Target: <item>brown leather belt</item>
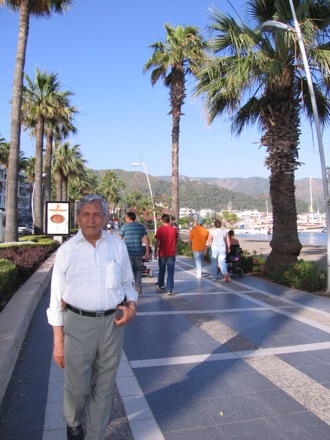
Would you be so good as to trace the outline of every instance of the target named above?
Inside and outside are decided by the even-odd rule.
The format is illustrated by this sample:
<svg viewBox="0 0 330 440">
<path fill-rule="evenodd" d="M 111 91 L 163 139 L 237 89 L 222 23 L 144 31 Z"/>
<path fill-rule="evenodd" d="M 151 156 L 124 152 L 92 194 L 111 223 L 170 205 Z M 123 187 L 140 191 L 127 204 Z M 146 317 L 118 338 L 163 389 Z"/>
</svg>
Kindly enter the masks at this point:
<svg viewBox="0 0 330 440">
<path fill-rule="evenodd" d="M 93 312 L 80 309 L 74 307 L 69 304 L 66 304 L 66 308 L 75 313 L 83 316 L 94 317 L 104 317 L 112 314 L 118 309 L 111 309 L 103 311 L 99 311 Z M 122 305 L 123 303 L 119 304 Z"/>
</svg>

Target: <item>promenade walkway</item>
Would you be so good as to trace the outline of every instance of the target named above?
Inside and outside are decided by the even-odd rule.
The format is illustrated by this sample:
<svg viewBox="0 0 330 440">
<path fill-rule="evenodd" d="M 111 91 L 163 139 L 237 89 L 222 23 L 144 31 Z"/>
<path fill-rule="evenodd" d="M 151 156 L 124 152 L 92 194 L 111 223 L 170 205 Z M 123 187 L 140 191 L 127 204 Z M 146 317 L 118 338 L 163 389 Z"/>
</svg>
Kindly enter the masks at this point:
<svg viewBox="0 0 330 440">
<path fill-rule="evenodd" d="M 153 270 L 154 278 L 143 278 L 144 294 L 139 300 L 137 317 L 126 328 L 124 350 L 118 375 L 115 408 L 106 438 L 114 440 L 235 440 L 324 440 L 330 438 L 330 298 L 317 296 L 284 287 L 253 277 L 234 278 L 227 284 L 223 280 L 211 281 L 208 265 L 201 280 L 195 279 L 194 260 L 179 256 L 176 264 L 174 296 L 169 296 L 156 290 L 157 260 L 148 264 Z M 62 440 L 66 439 L 62 411 L 63 372 L 51 361 L 52 341 L 51 327 L 47 324 L 45 311 L 49 300 L 49 291 L 45 292 L 33 317 L 17 363 L 0 409 L 0 440 Z"/>
</svg>

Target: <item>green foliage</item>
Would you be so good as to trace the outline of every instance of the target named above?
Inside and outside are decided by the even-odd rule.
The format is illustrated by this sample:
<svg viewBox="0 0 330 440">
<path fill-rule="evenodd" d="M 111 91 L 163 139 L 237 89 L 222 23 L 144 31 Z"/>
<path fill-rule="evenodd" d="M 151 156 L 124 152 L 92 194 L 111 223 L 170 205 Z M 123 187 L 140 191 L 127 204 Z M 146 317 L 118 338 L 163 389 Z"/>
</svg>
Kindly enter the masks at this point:
<svg viewBox="0 0 330 440">
<path fill-rule="evenodd" d="M 10 287 L 12 283 L 12 280 L 15 279 L 17 273 L 17 269 L 15 264 L 7 259 L 1 258 L 0 261 L 0 294 L 3 290 L 4 291 Z"/>
<path fill-rule="evenodd" d="M 324 290 L 326 286 L 327 278 L 326 269 L 321 268 L 314 262 L 308 262 L 301 259 L 296 263 L 275 273 L 268 273 L 268 276 L 274 281 L 282 285 L 309 292 L 314 292 Z"/>
<path fill-rule="evenodd" d="M 176 248 L 177 254 L 186 256 L 192 258 L 193 258 L 193 254 L 187 242 L 180 239 L 179 238 Z"/>
<path fill-rule="evenodd" d="M 41 243 L 25 242 L 21 242 L 13 244 L 7 243 L 0 245 L 0 278 L 1 282 L 0 287 L 5 283 L 5 287 L 3 288 L 3 292 L 6 297 L 5 301 L 1 300 L 1 309 L 4 304 L 2 303 L 8 301 L 13 293 L 20 287 L 57 248 L 59 244 L 48 238 L 43 238 Z M 3 266 L 5 268 L 16 268 L 10 270 L 4 274 L 2 270 Z M 4 261 L 7 263 L 2 263 Z"/>
<path fill-rule="evenodd" d="M 236 223 L 239 219 L 237 215 L 234 213 L 226 210 L 222 212 L 222 216 L 224 220 L 228 223 L 232 225 Z"/>
<path fill-rule="evenodd" d="M 179 218 L 178 222 L 181 227 L 185 229 L 188 229 L 193 220 L 192 218 L 188 217 L 182 217 L 180 218 Z"/>
<path fill-rule="evenodd" d="M 269 179 L 255 177 L 251 178 L 228 178 L 224 179 L 214 178 L 201 178 L 197 181 L 185 176 L 181 176 L 179 184 L 180 198 L 180 207 L 188 207 L 199 211 L 202 208 L 212 208 L 215 212 L 219 212 L 228 208 L 229 202 L 233 210 L 254 209 L 261 211 L 265 211 L 265 203 L 269 198 Z M 134 192 L 138 192 L 148 197 L 149 191 L 146 176 L 141 172 L 129 172 L 118 169 L 112 169 L 120 179 L 125 182 L 124 195 Z M 149 176 L 154 195 L 155 205 L 166 203 L 160 195 L 164 197 L 170 197 L 171 193 L 171 177 L 161 176 L 162 177 Z M 308 212 L 310 195 L 309 183 L 309 179 L 301 179 L 296 181 L 297 188 L 296 195 L 297 213 Z M 96 171 L 100 177 L 104 171 Z"/>
<path fill-rule="evenodd" d="M 153 232 L 148 232 L 149 239 L 150 243 L 150 246 L 154 246 L 155 242 L 155 233 Z"/>
</svg>

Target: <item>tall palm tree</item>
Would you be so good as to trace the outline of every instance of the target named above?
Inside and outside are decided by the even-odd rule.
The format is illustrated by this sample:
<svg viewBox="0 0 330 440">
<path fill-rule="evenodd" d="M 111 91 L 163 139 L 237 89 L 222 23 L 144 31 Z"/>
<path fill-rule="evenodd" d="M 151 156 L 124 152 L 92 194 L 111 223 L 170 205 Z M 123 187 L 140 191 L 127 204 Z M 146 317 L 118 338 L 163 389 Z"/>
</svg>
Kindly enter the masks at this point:
<svg viewBox="0 0 330 440">
<path fill-rule="evenodd" d="M 200 74 L 196 93 L 204 96 L 210 124 L 218 116 L 227 111 L 231 119 L 233 132 L 240 134 L 246 125 L 257 123 L 262 130 L 261 145 L 265 146 L 268 154 L 265 163 L 270 170 L 270 194 L 273 211 L 273 235 L 270 243 L 272 250 L 267 260 L 268 269 L 273 271 L 296 261 L 302 247 L 298 237 L 294 177 L 295 171 L 300 164 L 298 158 L 301 112 L 312 120 L 313 114 L 304 68 L 295 33 L 261 34 L 260 29 L 261 24 L 268 20 L 276 20 L 285 23 L 293 24 L 289 2 L 280 0 L 252 0 L 246 3 L 248 14 L 255 27 L 249 27 L 248 20 L 235 20 L 229 15 L 225 15 L 214 8 L 210 28 L 216 35 L 211 41 L 213 50 L 218 56 L 210 60 Z M 313 72 L 315 89 L 321 122 L 329 121 L 330 113 L 329 88 L 330 56 L 329 34 L 330 16 L 330 2 L 323 0 L 296 0 L 295 5 Z"/>
<path fill-rule="evenodd" d="M 52 12 L 57 13 L 61 13 L 69 8 L 74 0 L 0 0 L 0 5 L 5 5 L 15 11 L 19 11 L 20 16 L 18 41 L 13 85 L 10 139 L 10 149 L 8 169 L 7 174 L 8 196 L 6 200 L 6 225 L 5 242 L 17 241 L 18 235 L 17 223 L 18 219 L 18 187 L 19 165 L 20 138 L 21 132 L 21 109 L 23 80 L 26 52 L 29 29 L 30 16 L 34 15 L 38 17 L 50 16 Z"/>
<path fill-rule="evenodd" d="M 51 167 L 53 154 L 53 146 L 54 140 L 59 141 L 65 139 L 68 135 L 77 133 L 77 129 L 74 123 L 74 115 L 79 112 L 75 106 L 71 106 L 68 97 L 73 93 L 66 91 L 66 92 L 57 92 L 57 100 L 58 102 L 53 117 L 47 119 L 45 123 L 46 147 L 44 157 L 44 171 L 45 175 L 44 184 L 44 202 L 50 200 L 52 175 L 52 171 Z"/>
<path fill-rule="evenodd" d="M 49 134 L 46 128 L 50 129 L 50 121 L 59 120 L 67 117 L 69 105 L 69 96 L 73 93 L 60 91 L 60 84 L 57 78 L 59 76 L 55 73 L 49 73 L 36 69 L 34 82 L 28 75 L 25 75 L 27 85 L 23 86 L 22 103 L 22 120 L 26 128 L 31 130 L 36 139 L 35 170 L 34 193 L 34 199 L 33 203 L 34 209 L 34 213 L 35 233 L 37 234 L 43 231 L 43 210 L 44 206 L 43 193 L 43 177 L 48 172 L 50 175 L 50 164 L 52 151 L 49 136 L 48 137 L 46 169 L 43 168 L 43 149 L 45 132 Z M 49 181 L 51 176 L 48 176 L 47 183 L 47 196 L 49 200 Z"/>
<path fill-rule="evenodd" d="M 56 181 L 56 200 L 61 201 L 66 201 L 68 197 L 68 185 L 69 179 L 83 177 L 85 173 L 85 161 L 78 145 L 74 145 L 71 147 L 68 141 L 62 144 L 55 144 L 54 157 L 53 163 L 52 165 Z"/>
<path fill-rule="evenodd" d="M 108 203 L 109 207 L 109 212 L 113 213 L 116 209 L 120 200 L 120 191 L 125 188 L 125 183 L 120 179 L 118 177 L 115 173 L 110 171 L 106 171 L 102 177 L 101 180 L 98 191 L 105 198 Z"/>
<path fill-rule="evenodd" d="M 180 25 L 175 28 L 165 23 L 165 28 L 167 33 L 165 42 L 155 42 L 148 47 L 155 49 L 153 53 L 143 68 L 145 72 L 151 71 L 151 82 L 153 86 L 162 77 L 164 85 L 170 89 L 170 95 L 172 122 L 172 203 L 171 212 L 177 218 L 179 218 L 179 143 L 180 121 L 182 113 L 182 108 L 186 94 L 186 78 L 188 74 L 196 74 L 200 66 L 205 60 L 205 56 L 206 44 L 197 27 Z"/>
</svg>

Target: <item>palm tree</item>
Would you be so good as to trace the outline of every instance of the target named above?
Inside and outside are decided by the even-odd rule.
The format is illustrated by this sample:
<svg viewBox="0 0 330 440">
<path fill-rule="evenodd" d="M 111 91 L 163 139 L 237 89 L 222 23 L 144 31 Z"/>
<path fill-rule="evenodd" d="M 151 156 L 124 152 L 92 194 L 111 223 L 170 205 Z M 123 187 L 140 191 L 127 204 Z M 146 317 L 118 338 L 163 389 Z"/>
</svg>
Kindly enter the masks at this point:
<svg viewBox="0 0 330 440">
<path fill-rule="evenodd" d="M 210 124 L 217 117 L 227 111 L 231 119 L 233 132 L 240 134 L 246 125 L 256 123 L 260 126 L 262 132 L 261 145 L 265 146 L 268 154 L 265 163 L 270 170 L 270 194 L 273 211 L 273 235 L 270 243 L 272 250 L 267 260 L 268 269 L 272 270 L 292 263 L 296 261 L 302 247 L 298 237 L 294 179 L 294 172 L 300 164 L 298 160 L 298 148 L 300 132 L 300 115 L 304 110 L 307 117 L 311 119 L 313 114 L 303 64 L 294 33 L 261 34 L 260 25 L 269 19 L 292 24 L 292 16 L 289 3 L 278 0 L 252 0 L 247 2 L 249 18 L 256 23 L 256 28 L 248 27 L 247 20 L 236 22 L 232 17 L 214 9 L 210 29 L 217 34 L 211 41 L 213 50 L 218 56 L 210 60 L 200 73 L 196 93 L 204 96 Z M 326 1 L 296 0 L 295 5 L 314 74 L 314 85 L 317 98 L 320 118 L 323 123 L 329 120 L 330 113 L 329 88 L 330 57 L 329 42 L 326 37 L 330 22 L 330 3 Z"/>
<path fill-rule="evenodd" d="M 69 96 L 73 95 L 71 92 L 61 92 L 59 83 L 57 79 L 57 74 L 53 73 L 49 74 L 36 68 L 35 81 L 32 81 L 28 75 L 25 75 L 27 85 L 23 86 L 22 105 L 22 120 L 26 128 L 31 130 L 36 138 L 35 171 L 34 192 L 34 202 L 33 200 L 35 229 L 36 234 L 42 232 L 44 219 L 43 218 L 44 199 L 43 194 L 43 174 L 47 178 L 46 193 L 47 200 L 49 200 L 51 175 L 52 140 L 52 133 L 50 131 L 56 120 L 58 123 L 58 133 L 63 128 L 62 132 L 68 133 L 68 126 L 74 130 L 72 123 L 72 114 L 74 110 L 69 111 L 69 109 L 75 109 L 69 106 Z M 45 169 L 43 166 L 43 150 L 44 138 L 45 132 L 47 139 L 46 158 Z M 62 123 L 66 124 L 64 129 Z"/>
<path fill-rule="evenodd" d="M 78 112 L 77 108 L 70 105 L 68 97 L 73 94 L 67 91 L 65 92 L 57 92 L 57 99 L 58 101 L 56 111 L 53 117 L 46 120 L 45 132 L 46 136 L 46 148 L 44 158 L 44 171 L 45 175 L 44 184 L 44 202 L 50 200 L 52 176 L 52 170 L 51 168 L 53 152 L 53 146 L 54 140 L 59 141 L 65 139 L 68 135 L 77 133 L 77 130 L 74 124 L 73 116 Z"/>
<path fill-rule="evenodd" d="M 20 138 L 21 130 L 21 109 L 23 80 L 26 52 L 29 29 L 30 16 L 33 15 L 40 17 L 45 16 L 50 16 L 52 12 L 61 13 L 69 8 L 73 0 L 50 0 L 46 1 L 42 0 L 0 0 L 0 5 L 5 5 L 15 11 L 19 11 L 20 16 L 18 42 L 13 85 L 10 140 L 10 150 L 7 174 L 8 196 L 6 200 L 6 225 L 5 242 L 17 241 L 18 235 L 17 223 L 18 219 L 18 187 L 19 165 Z"/>
<path fill-rule="evenodd" d="M 80 176 L 84 176 L 85 170 L 84 162 L 86 162 L 83 158 L 79 145 L 73 145 L 71 148 L 69 141 L 62 144 L 55 144 L 54 157 L 52 165 L 56 181 L 56 201 L 66 201 L 68 197 L 68 183 L 70 179 L 76 178 L 80 178 Z"/>
<path fill-rule="evenodd" d="M 22 121 L 26 129 L 30 129 L 36 140 L 35 163 L 33 201 L 33 214 L 35 231 L 36 235 L 42 233 L 43 227 L 43 196 L 42 192 L 43 184 L 43 148 L 45 124 L 46 118 L 50 118 L 54 111 L 53 98 L 53 94 L 58 86 L 56 73 L 48 75 L 46 72 L 41 72 L 36 68 L 35 77 L 35 81 L 32 81 L 28 75 L 24 75 L 28 86 L 23 85 L 22 100 Z"/>
<path fill-rule="evenodd" d="M 152 70 L 151 75 L 151 82 L 153 86 L 162 77 L 164 85 L 170 89 L 170 95 L 172 122 L 172 202 L 171 213 L 177 218 L 179 218 L 179 143 L 180 121 L 182 113 L 182 108 L 186 94 L 185 82 L 188 74 L 196 74 L 200 66 L 205 60 L 205 56 L 206 44 L 197 27 L 180 25 L 175 28 L 165 23 L 165 28 L 167 33 L 165 42 L 156 42 L 149 46 L 154 49 L 154 52 L 143 68 L 145 72 Z"/>
<path fill-rule="evenodd" d="M 108 203 L 109 207 L 109 212 L 114 213 L 118 204 L 120 200 L 120 196 L 119 192 L 125 188 L 125 183 L 120 179 L 118 177 L 115 173 L 110 171 L 106 171 L 102 177 L 101 180 L 98 191 L 102 195 Z"/>
</svg>

